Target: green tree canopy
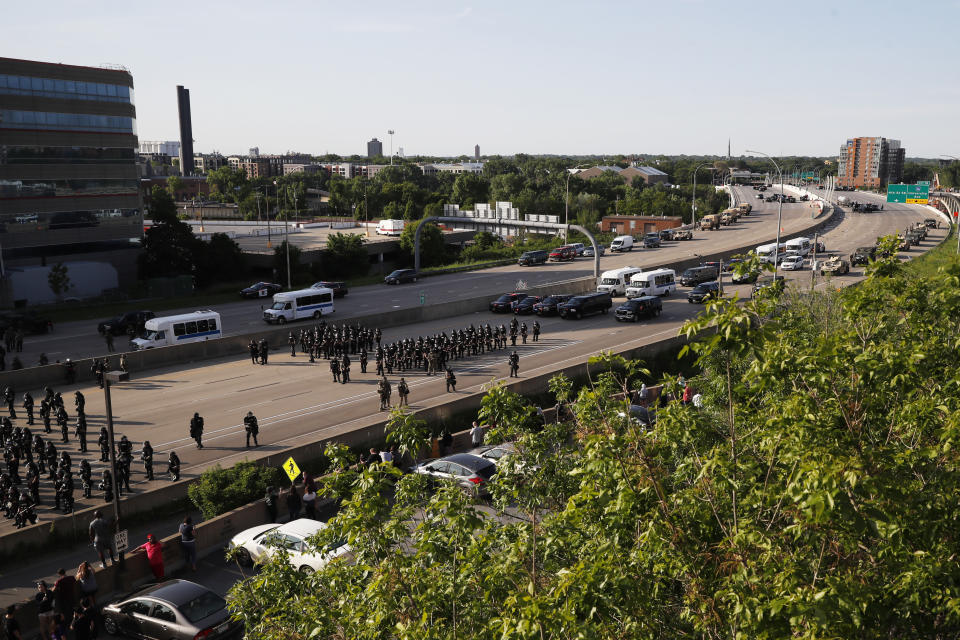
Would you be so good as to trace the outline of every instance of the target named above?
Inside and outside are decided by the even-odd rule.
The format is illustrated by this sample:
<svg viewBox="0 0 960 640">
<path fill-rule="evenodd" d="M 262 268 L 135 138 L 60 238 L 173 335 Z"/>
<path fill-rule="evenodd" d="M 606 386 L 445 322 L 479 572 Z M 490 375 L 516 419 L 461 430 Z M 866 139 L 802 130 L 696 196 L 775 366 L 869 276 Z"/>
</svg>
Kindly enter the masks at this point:
<svg viewBox="0 0 960 640">
<path fill-rule="evenodd" d="M 433 223 L 426 223 L 421 232 L 421 268 L 442 264 L 446 249 L 441 230 Z M 405 225 L 400 237 L 400 260 L 403 264 L 414 265 L 414 247 L 415 233 L 420 221 L 416 220 Z"/>
</svg>

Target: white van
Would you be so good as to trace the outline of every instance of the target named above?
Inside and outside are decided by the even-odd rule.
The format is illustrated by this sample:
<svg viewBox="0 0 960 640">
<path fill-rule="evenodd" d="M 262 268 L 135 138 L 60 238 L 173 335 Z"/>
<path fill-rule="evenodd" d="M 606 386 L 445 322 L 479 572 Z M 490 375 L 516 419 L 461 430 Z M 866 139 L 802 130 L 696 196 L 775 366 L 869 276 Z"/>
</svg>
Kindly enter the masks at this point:
<svg viewBox="0 0 960 640">
<path fill-rule="evenodd" d="M 297 291 L 276 293 L 273 297 L 273 305 L 268 309 L 264 310 L 264 320 L 268 323 L 283 324 L 290 321 L 306 318 L 313 318 L 318 319 L 324 315 L 334 312 L 333 290 L 329 288 L 317 287 Z"/>
<path fill-rule="evenodd" d="M 405 224 L 405 220 L 391 219 L 384 219 L 379 222 L 376 231 L 378 235 L 399 236 L 402 234 Z"/>
<path fill-rule="evenodd" d="M 608 293 L 612 295 L 624 295 L 627 287 L 634 275 L 643 271 L 640 267 L 630 266 L 603 272 L 598 280 L 597 293 Z"/>
<path fill-rule="evenodd" d="M 777 244 L 775 243 L 768 243 L 770 244 L 761 245 L 755 248 L 754 253 L 757 255 L 761 262 L 772 264 L 774 263 L 774 255 Z M 778 253 L 781 255 L 786 251 L 786 243 L 781 243 Z"/>
<path fill-rule="evenodd" d="M 575 251 L 577 256 L 582 256 L 584 252 L 585 248 L 584 243 L 577 242 L 575 243 L 571 243 L 569 246 L 573 247 Z"/>
<path fill-rule="evenodd" d="M 787 251 L 795 252 L 804 257 L 808 255 L 812 248 L 812 244 L 810 239 L 806 237 L 799 237 L 787 241 L 785 244 Z"/>
<path fill-rule="evenodd" d="M 667 296 L 676 290 L 676 275 L 673 269 L 657 269 L 652 271 L 638 273 L 631 277 L 630 283 L 625 292 L 626 297 L 630 299 L 643 296 Z"/>
<path fill-rule="evenodd" d="M 625 235 L 614 238 L 610 246 L 611 253 L 612 252 L 632 251 L 634 240 L 632 236 L 628 235 Z"/>
<path fill-rule="evenodd" d="M 132 340 L 131 344 L 138 350 L 144 350 L 158 347 L 204 341 L 212 339 L 218 339 L 222 337 L 222 331 L 219 313 L 208 310 L 170 316 L 153 318 L 146 321 L 143 335 Z"/>
</svg>

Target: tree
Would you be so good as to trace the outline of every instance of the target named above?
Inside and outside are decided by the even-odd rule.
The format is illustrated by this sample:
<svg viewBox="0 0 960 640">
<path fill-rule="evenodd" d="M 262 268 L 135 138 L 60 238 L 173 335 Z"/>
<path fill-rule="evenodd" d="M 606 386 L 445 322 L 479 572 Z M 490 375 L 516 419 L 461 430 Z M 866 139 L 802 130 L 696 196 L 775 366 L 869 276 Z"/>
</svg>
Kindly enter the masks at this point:
<svg viewBox="0 0 960 640">
<path fill-rule="evenodd" d="M 172 175 L 167 178 L 167 188 L 173 198 L 176 199 L 178 193 L 182 191 L 185 187 L 185 182 L 180 176 Z"/>
<path fill-rule="evenodd" d="M 485 178 L 478 174 L 468 172 L 457 175 L 453 185 L 452 200 L 464 207 L 469 207 L 477 203 L 483 203 L 487 202 L 487 193 L 489 188 L 489 184 Z"/>
<path fill-rule="evenodd" d="M 48 285 L 58 300 L 73 286 L 68 273 L 68 267 L 61 262 L 58 262 L 50 268 L 48 275 Z"/>
<path fill-rule="evenodd" d="M 363 245 L 363 237 L 357 234 L 344 234 L 338 232 L 328 237 L 326 250 L 324 258 L 324 269 L 332 277 L 345 277 L 353 275 L 358 276 L 366 275 L 369 269 L 369 256 Z"/>
<path fill-rule="evenodd" d="M 441 230 L 433 223 L 428 223 L 423 226 L 421 233 L 421 267 L 427 267 L 442 264 L 446 250 Z M 415 233 L 420 221 L 414 221 L 405 225 L 400 237 L 400 260 L 405 264 L 412 265 L 414 261 L 414 247 Z"/>
<path fill-rule="evenodd" d="M 302 267 L 300 262 L 302 253 L 301 249 L 290 242 L 288 255 L 288 240 L 285 240 L 274 248 L 274 252 L 273 263 L 275 272 L 284 284 L 295 281 L 302 272 Z"/>
<path fill-rule="evenodd" d="M 144 233 L 143 245 L 144 249 L 138 260 L 140 278 L 165 277 L 180 275 L 195 275 L 194 258 L 199 240 L 194 236 L 191 226 L 178 219 L 175 205 L 170 192 L 158 186 L 154 186 L 151 192 L 151 204 L 149 213 L 152 224 Z"/>
<path fill-rule="evenodd" d="M 193 260 L 198 287 L 220 282 L 232 282 L 243 276 L 247 272 L 246 258 L 239 246 L 233 239 L 223 233 L 213 233 L 208 243 L 198 239 L 194 245 Z"/>
</svg>

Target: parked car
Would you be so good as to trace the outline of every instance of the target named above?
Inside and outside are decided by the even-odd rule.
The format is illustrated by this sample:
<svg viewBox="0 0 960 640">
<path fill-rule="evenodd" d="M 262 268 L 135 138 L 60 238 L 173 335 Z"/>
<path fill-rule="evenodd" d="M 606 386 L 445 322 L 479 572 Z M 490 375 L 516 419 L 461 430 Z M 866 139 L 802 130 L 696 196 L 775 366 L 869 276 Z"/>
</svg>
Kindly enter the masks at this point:
<svg viewBox="0 0 960 640">
<path fill-rule="evenodd" d="M 399 284 L 407 282 L 417 282 L 417 272 L 413 269 L 399 269 L 392 272 L 385 277 L 385 284 Z"/>
<path fill-rule="evenodd" d="M 488 484 L 496 473 L 497 469 L 496 464 L 491 460 L 467 453 L 459 453 L 421 463 L 412 469 L 413 473 L 429 476 L 433 481 L 453 481 L 463 490 L 476 497 L 489 496 Z"/>
<path fill-rule="evenodd" d="M 693 303 L 702 303 L 709 299 L 716 299 L 724 294 L 719 282 L 713 281 L 699 284 L 694 287 L 688 294 L 688 302 Z"/>
<path fill-rule="evenodd" d="M 258 282 L 241 290 L 239 295 L 243 298 L 258 298 L 256 297 L 267 298 L 272 297 L 273 294 L 280 292 L 283 288 L 280 284 L 263 282 Z"/>
<path fill-rule="evenodd" d="M 540 301 L 534 304 L 533 309 L 534 313 L 540 316 L 545 316 L 556 315 L 558 312 L 558 305 L 566 302 L 573 297 L 572 294 L 554 294 L 545 297 Z"/>
<path fill-rule="evenodd" d="M 105 336 L 107 332 L 113 335 L 118 335 L 134 333 L 138 334 L 142 331 L 147 320 L 153 319 L 156 316 L 154 312 L 146 310 L 137 310 L 125 312 L 108 320 L 99 323 L 97 329 L 100 334 Z"/>
<path fill-rule="evenodd" d="M 342 282 L 324 281 L 319 281 L 310 286 L 313 288 L 326 288 L 331 289 L 335 298 L 340 297 L 345 297 L 348 293 L 348 289 L 346 283 Z"/>
<path fill-rule="evenodd" d="M 566 245 L 566 246 L 557 247 L 550 252 L 549 257 L 550 261 L 570 261 L 575 259 L 577 255 L 575 249 L 571 246 Z"/>
<path fill-rule="evenodd" d="M 597 293 L 575 296 L 566 302 L 558 306 L 558 312 L 561 317 L 566 318 L 574 317 L 578 318 L 595 313 L 607 313 L 612 306 L 612 298 L 610 292 L 599 292 Z"/>
<path fill-rule="evenodd" d="M 515 292 L 513 293 L 506 293 L 502 295 L 495 300 L 490 302 L 489 307 L 490 311 L 496 313 L 502 313 L 511 312 L 513 309 L 513 305 L 527 297 L 527 294 Z"/>
<path fill-rule="evenodd" d="M 643 296 L 629 300 L 618 307 L 615 312 L 616 321 L 627 321 L 636 322 L 644 318 L 650 318 L 659 316 L 662 311 L 662 301 L 660 297 L 654 296 Z"/>
<path fill-rule="evenodd" d="M 595 253 L 592 245 L 585 247 L 583 254 L 584 257 L 595 257 Z M 605 255 L 605 245 L 601 244 L 597 244 L 597 250 L 600 256 Z"/>
<path fill-rule="evenodd" d="M 785 271 L 802 270 L 804 263 L 804 258 L 799 255 L 791 255 L 784 258 L 781 263 L 780 268 Z"/>
<path fill-rule="evenodd" d="M 542 300 L 542 296 L 527 296 L 513 304 L 513 313 L 519 315 L 528 315 L 534 313 L 534 305 L 538 303 Z"/>
<path fill-rule="evenodd" d="M 505 457 L 516 454 L 516 448 L 514 444 L 509 442 L 497 445 L 480 447 L 468 453 L 485 459 L 497 464 Z"/>
<path fill-rule="evenodd" d="M 113 636 L 126 635 L 141 638 L 161 640 L 194 640 L 199 637 L 208 640 L 218 640 L 243 636 L 244 627 L 241 621 L 232 619 L 225 599 L 204 586 L 185 580 L 169 580 L 144 588 L 118 601 L 104 606 L 101 613 L 106 633 Z"/>
<path fill-rule="evenodd" d="M 528 266 L 546 263 L 549 257 L 549 252 L 544 250 L 537 250 L 533 251 L 526 251 L 518 258 L 518 264 L 522 266 Z"/>
<path fill-rule="evenodd" d="M 645 235 L 643 239 L 643 244 L 644 248 L 658 248 L 661 246 L 661 242 L 659 234 L 655 232 L 652 232 Z"/>
<path fill-rule="evenodd" d="M 752 295 L 756 295 L 763 290 L 769 288 L 776 294 L 782 293 L 785 287 L 785 278 L 782 276 L 765 275 L 758 278 L 754 284 L 752 290 Z"/>
<path fill-rule="evenodd" d="M 574 250 L 577 256 L 583 255 L 585 247 L 584 243 L 577 242 L 575 243 L 571 243 L 570 245 Z"/>
<path fill-rule="evenodd" d="M 291 566 L 305 573 L 312 573 L 321 569 L 333 559 L 347 553 L 352 549 L 345 543 L 336 544 L 321 551 L 314 550 L 307 541 L 311 537 L 327 527 L 325 523 L 310 518 L 301 518 L 281 525 L 274 523 L 260 525 L 247 529 L 233 537 L 230 542 L 230 546 L 237 549 L 237 558 L 242 565 L 247 566 L 266 563 L 281 548 L 286 549 Z"/>
</svg>

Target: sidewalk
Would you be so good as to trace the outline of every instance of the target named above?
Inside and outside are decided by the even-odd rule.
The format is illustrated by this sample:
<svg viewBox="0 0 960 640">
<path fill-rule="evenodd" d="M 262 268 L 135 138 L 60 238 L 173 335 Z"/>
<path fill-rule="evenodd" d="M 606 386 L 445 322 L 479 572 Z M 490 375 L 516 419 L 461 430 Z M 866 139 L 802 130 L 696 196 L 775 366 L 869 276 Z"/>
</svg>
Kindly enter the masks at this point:
<svg viewBox="0 0 960 640">
<path fill-rule="evenodd" d="M 73 575 L 81 562 L 86 560 L 95 568 L 99 568 L 99 558 L 91 544 L 77 544 L 44 554 L 39 557 L 28 556 L 15 563 L 6 563 L 0 570 L 0 604 L 4 607 L 32 598 L 36 591 L 35 582 L 43 578 L 51 587 L 56 580 L 58 568 L 64 568 L 69 575 Z M 128 528 L 130 549 L 134 549 L 145 542 L 147 534 L 153 533 L 160 538 L 175 534 L 185 515 L 192 515 L 195 524 L 202 522 L 203 518 L 199 511 L 191 510 L 181 514 L 165 518 L 149 523 L 144 523 Z M 86 529 L 90 523 L 77 521 L 77 527 Z"/>
</svg>

